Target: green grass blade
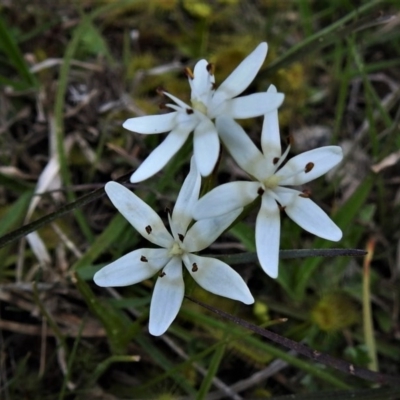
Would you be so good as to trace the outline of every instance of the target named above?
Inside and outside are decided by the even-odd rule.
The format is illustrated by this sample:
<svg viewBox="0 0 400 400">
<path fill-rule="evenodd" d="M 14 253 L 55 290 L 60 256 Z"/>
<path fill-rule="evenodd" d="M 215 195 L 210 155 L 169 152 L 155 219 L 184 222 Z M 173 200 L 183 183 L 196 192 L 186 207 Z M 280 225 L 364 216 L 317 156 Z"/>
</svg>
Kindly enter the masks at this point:
<svg viewBox="0 0 400 400">
<path fill-rule="evenodd" d="M 226 345 L 222 345 L 218 347 L 214 353 L 209 366 L 208 365 L 208 370 L 207 374 L 204 379 L 197 395 L 197 400 L 201 400 L 205 399 L 207 395 L 212 384 L 212 380 L 216 375 L 218 371 L 219 366 L 225 353 Z"/>
<path fill-rule="evenodd" d="M 67 88 L 71 62 L 79 44 L 86 30 L 89 23 L 89 19 L 84 18 L 83 22 L 81 22 L 75 30 L 71 41 L 67 46 L 66 50 L 60 70 L 60 73 L 54 108 L 55 137 L 56 141 L 56 149 L 60 165 L 60 172 L 62 181 L 65 186 L 72 186 L 72 181 L 68 167 L 68 164 L 65 150 L 64 141 L 65 137 L 64 132 L 64 111 L 65 99 Z M 82 211 L 75 209 L 74 213 L 81 230 L 88 240 L 89 242 L 93 241 L 93 235 L 84 215 Z M 67 191 L 67 198 L 70 203 L 77 199 L 73 191 Z"/>
<path fill-rule="evenodd" d="M 151 356 L 155 363 L 159 365 L 164 371 L 168 371 L 173 370 L 174 366 L 162 352 L 155 346 L 153 344 L 148 335 L 137 335 L 136 340 L 143 350 Z M 175 381 L 177 385 L 181 387 L 192 399 L 196 398 L 197 391 L 193 387 L 186 379 L 183 374 L 176 372 L 172 372 L 171 375 Z"/>
<path fill-rule="evenodd" d="M 374 249 L 375 245 L 375 239 L 370 239 L 367 246 L 368 250 L 368 255 L 364 258 L 363 273 L 363 280 L 362 284 L 363 288 L 362 294 L 363 316 L 363 323 L 365 342 L 367 349 L 368 355 L 370 359 L 368 366 L 372 371 L 378 371 L 378 367 L 377 352 L 374 333 L 373 319 L 372 314 L 371 303 L 370 280 L 370 264 L 373 258 Z"/>
<path fill-rule="evenodd" d="M 36 88 L 38 85 L 36 78 L 30 71 L 20 50 L 14 38 L 11 34 L 10 30 L 7 26 L 2 17 L 0 15 L 0 47 L 4 52 L 7 56 L 8 61 L 11 63 L 18 72 L 22 80 L 32 88 Z"/>
<path fill-rule="evenodd" d="M 378 20 L 375 15 L 368 17 L 367 20 L 358 21 L 348 26 L 343 26 L 348 22 L 359 17 L 359 16 L 380 4 L 383 0 L 372 0 L 351 12 L 344 17 L 325 28 L 308 37 L 301 42 L 291 48 L 282 56 L 277 59 L 261 72 L 259 76 L 263 77 L 267 76 L 293 62 L 303 57 L 308 57 L 313 52 L 318 51 L 335 42 L 344 38 L 345 38 L 365 25 L 369 27 L 371 23 L 380 21 Z"/>
</svg>

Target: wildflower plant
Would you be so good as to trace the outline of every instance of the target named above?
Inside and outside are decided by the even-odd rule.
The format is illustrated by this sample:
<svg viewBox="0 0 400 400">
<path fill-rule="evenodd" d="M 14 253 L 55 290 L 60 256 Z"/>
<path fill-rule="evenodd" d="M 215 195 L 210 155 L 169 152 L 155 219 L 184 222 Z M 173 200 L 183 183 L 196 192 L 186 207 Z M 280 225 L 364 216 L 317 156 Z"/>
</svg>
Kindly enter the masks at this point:
<svg viewBox="0 0 400 400">
<path fill-rule="evenodd" d="M 143 237 L 161 248 L 142 248 L 131 252 L 103 268 L 93 276 L 95 283 L 100 286 L 125 286 L 134 284 L 149 278 L 159 272 L 158 278 L 154 288 L 150 311 L 149 332 L 154 335 L 161 335 L 166 331 L 178 313 L 184 296 L 184 283 L 182 271 L 182 263 L 195 281 L 206 290 L 212 293 L 251 304 L 254 300 L 246 284 L 237 272 L 221 261 L 215 258 L 199 256 L 193 253 L 200 251 L 209 246 L 224 230 L 228 228 L 241 212 L 241 208 L 215 217 L 198 221 L 188 229 L 189 225 L 192 221 L 192 210 L 198 199 L 201 180 L 196 164 L 192 158 L 190 171 L 182 186 L 172 214 L 168 216 L 171 233 L 167 231 L 160 217 L 142 200 L 121 184 L 114 182 L 107 183 L 105 189 L 111 201 L 120 212 Z"/>
<path fill-rule="evenodd" d="M 332 386 L 342 399 L 356 396 L 387 398 L 398 395 L 400 379 L 378 371 L 397 371 L 396 324 L 396 267 L 382 258 L 382 244 L 398 236 L 395 164 L 398 160 L 396 65 L 394 3 L 371 0 L 347 7 L 315 4 L 251 4 L 235 1 L 157 2 L 109 2 L 80 10 L 62 9 L 62 30 L 41 22 L 54 20 L 54 7 L 20 10 L 7 3 L 7 15 L 0 17 L 2 104 L 0 186 L 0 276 L 0 327 L 4 341 L 0 383 L 0 397 L 18 398 L 26 394 L 66 397 L 99 395 L 136 398 L 171 398 L 245 398 L 320 389 L 329 397 Z M 142 114 L 154 100 L 136 97 L 156 87 L 162 103 L 158 115 Z M 274 53 L 263 41 L 238 58 L 239 50 L 260 34 L 274 34 Z M 126 142 L 142 162 L 120 177 L 121 161 L 131 157 L 122 147 Z M 328 172 L 340 191 L 340 202 L 330 209 L 331 192 L 322 176 Z M 352 153 L 343 167 L 341 148 L 328 140 L 349 142 Z M 185 58 L 194 62 L 184 70 L 186 77 L 171 76 Z M 135 83 L 135 103 L 126 100 L 127 82 Z M 354 261 L 322 258 L 366 255 L 363 263 Z M 198 58 L 208 49 L 212 49 L 217 64 Z M 281 383 L 265 379 L 282 367 Z M 368 251 L 344 248 L 343 244 L 356 242 Z M 389 260 L 395 260 L 395 246 L 384 248 Z M 284 139 L 282 126 L 298 129 Z M 147 149 L 131 145 L 140 138 Z M 210 8 L 199 17 L 191 11 Z M 264 67 L 267 52 L 275 58 Z M 347 362 L 331 357 L 328 353 L 346 357 Z M 114 181 L 102 183 L 112 172 Z M 38 339 L 20 341 L 27 334 Z M 54 52 L 54 39 L 62 46 Z M 280 384 L 290 378 L 290 388 Z M 333 369 L 348 375 L 344 380 Z M 375 384 L 370 388 L 359 377 Z"/>
<path fill-rule="evenodd" d="M 284 209 L 291 219 L 308 231 L 323 238 L 336 241 L 343 235 L 325 212 L 312 201 L 307 193 L 286 187 L 306 183 L 323 175 L 342 160 L 342 149 L 337 146 L 327 146 L 298 155 L 285 163 L 290 147 L 282 154 L 278 118 L 278 109 L 284 98 L 272 84 L 265 92 L 238 97 L 254 79 L 266 56 L 267 44 L 262 42 L 232 73 L 217 89 L 212 66 L 205 60 L 198 61 L 193 71 L 186 70 L 191 91 L 191 107 L 166 91 L 162 93 L 176 104 L 166 104 L 173 112 L 156 116 L 145 116 L 128 119 L 123 125 L 126 129 L 143 134 L 155 134 L 170 131 L 167 137 L 134 172 L 130 179 L 134 184 L 152 176 L 163 168 L 184 143 L 192 131 L 194 153 L 189 174 L 181 187 L 173 213 L 168 215 L 170 234 L 159 216 L 137 196 L 119 183 L 109 182 L 104 188 L 113 204 L 142 236 L 160 248 L 143 248 L 132 251 L 98 271 L 93 278 L 98 286 L 125 286 L 137 283 L 158 274 L 151 303 L 149 329 L 151 334 L 160 335 L 165 332 L 178 314 L 185 292 L 182 264 L 197 283 L 209 292 L 249 304 L 255 301 L 239 274 L 220 260 L 195 254 L 212 244 L 240 215 L 244 208 L 260 196 L 261 204 L 256 223 L 256 245 L 259 262 L 266 273 L 273 278 L 278 277 L 280 224 L 280 208 Z M 231 182 L 218 187 L 199 199 L 202 177 L 213 173 L 220 150 L 220 139 L 235 161 L 254 181 Z M 234 119 L 264 116 L 260 152 L 240 125 Z M 191 226 L 192 219 L 197 221 Z"/>
<path fill-rule="evenodd" d="M 190 133 L 194 131 L 193 140 L 194 154 L 197 166 L 202 176 L 210 175 L 217 161 L 220 149 L 218 130 L 213 121 L 216 117 L 224 115 L 229 116 L 234 119 L 250 118 L 260 116 L 279 107 L 283 101 L 284 97 L 282 93 L 273 92 L 259 93 L 238 97 L 252 82 L 263 63 L 267 53 L 267 44 L 264 42 L 259 45 L 231 74 L 217 89 L 215 86 L 214 67 L 205 60 L 201 60 L 196 64 L 193 73 L 190 69 L 186 69 L 191 91 L 191 107 L 168 92 L 162 93 L 176 104 L 166 104 L 173 112 L 156 116 L 145 116 L 128 119 L 123 125 L 128 130 L 143 134 L 157 134 L 170 131 L 167 138 L 156 148 L 131 176 L 131 182 L 135 183 L 145 180 L 160 171 L 182 146 L 186 141 Z"/>
</svg>

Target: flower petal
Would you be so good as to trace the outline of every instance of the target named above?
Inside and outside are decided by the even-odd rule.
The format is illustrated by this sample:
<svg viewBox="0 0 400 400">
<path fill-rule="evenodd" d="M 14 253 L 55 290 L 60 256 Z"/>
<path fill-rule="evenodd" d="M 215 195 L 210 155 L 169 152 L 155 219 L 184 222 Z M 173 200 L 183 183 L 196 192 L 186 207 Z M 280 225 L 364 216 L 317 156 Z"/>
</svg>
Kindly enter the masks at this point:
<svg viewBox="0 0 400 400">
<path fill-rule="evenodd" d="M 137 196 L 124 186 L 116 182 L 110 181 L 105 186 L 105 190 L 111 201 L 118 210 L 137 231 L 147 240 L 162 247 L 169 247 L 173 240 L 172 237 L 165 227 L 160 217 L 156 214 L 154 210 Z"/>
<path fill-rule="evenodd" d="M 198 171 L 194 157 L 192 157 L 190 165 L 190 170 L 180 190 L 172 215 L 171 229 L 174 233 L 174 237 L 178 233 L 185 235 L 188 227 L 193 218 L 192 215 L 192 209 L 198 200 L 201 183 L 201 176 Z"/>
<path fill-rule="evenodd" d="M 342 161 L 343 157 L 342 149 L 338 146 L 327 146 L 319 148 L 297 155 L 290 160 L 275 174 L 284 178 L 278 183 L 281 185 L 300 185 L 311 181 L 319 177 L 324 174 Z M 308 167 L 312 164 L 311 168 L 307 173 Z"/>
<path fill-rule="evenodd" d="M 98 286 L 105 287 L 116 287 L 132 285 L 147 279 L 151 277 L 167 264 L 170 258 L 167 249 L 154 249 L 142 248 L 129 253 L 109 264 L 97 272 L 94 276 L 94 281 Z"/>
<path fill-rule="evenodd" d="M 196 63 L 193 73 L 194 77 L 191 81 L 189 78 L 192 91 L 191 96 L 191 101 L 199 101 L 206 105 L 209 103 L 211 96 L 213 85 L 213 75 L 211 75 L 208 69 L 209 62 L 203 59 Z"/>
<path fill-rule="evenodd" d="M 260 152 L 240 125 L 229 117 L 221 116 L 216 119 L 216 126 L 221 139 L 223 143 L 230 153 L 231 155 L 241 168 L 249 174 L 261 181 L 265 176 L 265 172 L 267 167 L 264 155 Z"/>
<path fill-rule="evenodd" d="M 158 278 L 154 289 L 150 308 L 149 331 L 152 335 L 158 336 L 163 334 L 169 327 L 176 317 L 178 313 L 182 303 L 184 295 L 184 283 L 182 275 L 182 262 L 180 257 L 173 257 L 163 270 L 164 275 Z"/>
<path fill-rule="evenodd" d="M 263 42 L 258 45 L 255 50 L 246 57 L 238 66 L 225 80 L 218 88 L 214 94 L 212 103 L 214 107 L 217 106 L 226 99 L 231 99 L 244 91 L 254 79 L 262 65 L 266 57 L 268 48 L 267 43 Z"/>
<path fill-rule="evenodd" d="M 255 93 L 250 95 L 238 97 L 230 100 L 227 100 L 214 109 L 209 110 L 209 117 L 213 118 L 224 115 L 229 116 L 234 119 L 243 119 L 255 117 L 263 115 L 279 107 L 282 103 L 284 99 L 283 93 L 273 93 L 265 92 L 263 93 Z"/>
<path fill-rule="evenodd" d="M 228 265 L 218 259 L 188 254 L 184 261 L 186 267 L 193 278 L 202 288 L 210 292 L 224 297 L 243 302 L 245 304 L 250 304 L 254 303 L 254 299 L 249 290 L 246 284 L 239 274 Z"/>
<path fill-rule="evenodd" d="M 144 134 L 157 134 L 170 131 L 176 126 L 176 122 L 177 112 L 173 112 L 165 114 L 159 115 L 137 117 L 128 119 L 123 123 L 123 127 L 128 130 L 139 133 Z"/>
<path fill-rule="evenodd" d="M 193 141 L 194 155 L 197 166 L 201 175 L 206 176 L 210 175 L 215 166 L 218 158 L 220 146 L 217 130 L 211 120 L 207 118 L 202 118 L 201 122 L 195 127 Z"/>
<path fill-rule="evenodd" d="M 273 164 L 273 159 L 281 157 L 281 143 L 279 126 L 278 113 L 277 108 L 264 115 L 264 118 L 261 136 L 261 147 L 264 155 L 269 164 Z M 277 89 L 274 85 L 270 85 L 266 93 L 277 93 Z"/>
<path fill-rule="evenodd" d="M 277 278 L 278 274 L 279 258 L 280 228 L 280 212 L 277 204 L 273 197 L 268 194 L 268 190 L 262 197 L 262 204 L 256 220 L 256 243 L 257 255 L 261 266 L 266 274 L 267 274 L 272 278 Z"/>
<path fill-rule="evenodd" d="M 250 182 L 238 181 L 224 184 L 215 188 L 200 199 L 193 208 L 193 218 L 197 220 L 217 217 L 226 213 L 243 207 L 251 203 L 257 198 L 258 194 L 257 192 L 260 186 L 259 182 Z"/>
<path fill-rule="evenodd" d="M 203 219 L 197 222 L 190 228 L 185 237 L 183 243 L 184 249 L 188 252 L 195 252 L 200 251 L 207 247 L 217 239 L 232 223 L 240 214 L 242 212 L 242 208 L 240 208 L 235 210 L 213 218 Z"/>
<path fill-rule="evenodd" d="M 324 211 L 310 199 L 302 197 L 302 193 L 293 189 L 277 187 L 274 191 L 278 198 L 281 205 L 285 207 L 285 211 L 291 219 L 304 229 L 313 234 L 327 240 L 338 241 L 342 238 L 342 232 Z"/>
<path fill-rule="evenodd" d="M 132 183 L 140 182 L 154 175 L 162 169 L 179 150 L 185 142 L 197 123 L 196 119 L 189 122 L 180 124 L 172 130 L 160 145 L 154 149 L 146 159 L 140 165 L 132 175 L 130 179 Z"/>
</svg>

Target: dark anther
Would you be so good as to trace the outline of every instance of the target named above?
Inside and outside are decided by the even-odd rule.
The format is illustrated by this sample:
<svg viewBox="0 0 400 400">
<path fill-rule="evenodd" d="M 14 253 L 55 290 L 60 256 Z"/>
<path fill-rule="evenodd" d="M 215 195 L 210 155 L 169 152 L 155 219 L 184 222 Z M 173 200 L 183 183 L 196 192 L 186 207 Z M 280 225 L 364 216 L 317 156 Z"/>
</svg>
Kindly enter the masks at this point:
<svg viewBox="0 0 400 400">
<path fill-rule="evenodd" d="M 185 74 L 188 78 L 193 79 L 194 79 L 194 77 L 193 73 L 190 68 L 185 68 L 184 71 Z"/>
<path fill-rule="evenodd" d="M 212 83 L 212 90 L 216 90 L 217 86 L 216 83 Z"/>
<path fill-rule="evenodd" d="M 214 64 L 210 63 L 209 63 L 206 68 L 207 70 L 210 74 L 210 75 L 214 75 Z"/>
<path fill-rule="evenodd" d="M 159 277 L 161 278 L 165 276 L 166 274 L 166 273 L 162 271 L 159 273 Z"/>
<path fill-rule="evenodd" d="M 278 163 L 279 159 L 279 157 L 275 157 L 274 159 L 273 157 L 273 164 L 276 165 Z"/>
<path fill-rule="evenodd" d="M 140 259 L 140 261 L 144 262 L 148 262 L 148 260 L 145 256 L 141 256 Z"/>
<path fill-rule="evenodd" d="M 299 194 L 300 197 L 305 198 L 310 198 L 311 194 L 312 193 L 308 190 L 304 190 L 303 192 Z"/>
<path fill-rule="evenodd" d="M 159 105 L 159 109 L 163 110 L 168 108 L 166 104 L 167 103 L 160 103 Z"/>
<path fill-rule="evenodd" d="M 286 206 L 283 206 L 279 204 L 278 205 L 280 211 L 284 211 L 286 208 Z"/>
<path fill-rule="evenodd" d="M 184 235 L 179 233 L 178 232 L 178 236 L 181 242 L 183 242 L 184 238 Z"/>
<path fill-rule="evenodd" d="M 313 168 L 314 167 L 314 163 L 310 162 L 308 162 L 305 167 L 305 173 L 306 173 L 310 172 Z"/>
<path fill-rule="evenodd" d="M 293 145 L 294 141 L 293 136 L 291 135 L 289 135 L 286 139 L 287 144 L 291 146 Z"/>
<path fill-rule="evenodd" d="M 260 187 L 257 191 L 258 195 L 262 196 L 264 194 L 265 190 L 264 189 Z"/>
<path fill-rule="evenodd" d="M 193 114 L 195 112 L 193 110 L 188 108 L 187 110 L 186 108 L 186 113 L 189 115 Z"/>
<path fill-rule="evenodd" d="M 193 263 L 192 266 L 192 272 L 194 272 L 198 271 L 198 267 L 196 263 Z"/>
<path fill-rule="evenodd" d="M 164 96 L 164 90 L 161 86 L 157 88 L 156 91 L 158 95 Z"/>
<path fill-rule="evenodd" d="M 152 229 L 150 225 L 149 225 L 145 227 L 146 232 L 149 234 L 152 232 Z"/>
<path fill-rule="evenodd" d="M 165 211 L 167 214 L 171 214 L 171 209 L 169 207 L 165 207 Z"/>
</svg>

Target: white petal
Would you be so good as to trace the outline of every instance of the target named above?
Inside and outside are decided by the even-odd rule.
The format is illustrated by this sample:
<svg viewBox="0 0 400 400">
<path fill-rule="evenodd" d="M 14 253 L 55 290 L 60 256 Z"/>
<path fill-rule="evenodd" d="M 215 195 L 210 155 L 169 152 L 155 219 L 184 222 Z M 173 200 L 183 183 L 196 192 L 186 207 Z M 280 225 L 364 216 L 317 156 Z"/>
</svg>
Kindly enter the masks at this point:
<svg viewBox="0 0 400 400">
<path fill-rule="evenodd" d="M 201 122 L 195 127 L 193 141 L 194 155 L 198 169 L 202 176 L 206 176 L 210 175 L 215 166 L 218 158 L 220 146 L 219 140 L 216 128 L 210 119 L 204 117 Z"/>
<path fill-rule="evenodd" d="M 280 185 L 300 185 L 311 181 L 319 177 L 324 174 L 342 161 L 343 157 L 342 149 L 338 146 L 327 146 L 308 151 L 298 155 L 289 160 L 276 174 L 284 178 L 280 181 Z M 309 172 L 305 172 L 307 167 L 311 162 L 313 166 Z"/>
<path fill-rule="evenodd" d="M 278 274 L 279 258 L 280 228 L 280 212 L 277 204 L 273 197 L 269 196 L 267 191 L 262 198 L 262 204 L 256 220 L 256 243 L 257 255 L 261 266 L 265 272 L 267 274 L 272 278 L 277 278 Z"/>
<path fill-rule="evenodd" d="M 127 119 L 123 124 L 123 127 L 131 131 L 143 134 L 157 134 L 170 131 L 176 126 L 176 120 L 177 112 L 174 112 L 166 114 L 149 116 L 145 116 Z"/>
<path fill-rule="evenodd" d="M 257 192 L 260 186 L 259 182 L 250 182 L 238 181 L 236 182 L 230 182 L 217 187 L 212 190 L 200 199 L 193 208 L 193 218 L 197 220 L 209 218 L 217 217 L 231 211 L 244 207 L 252 202 L 257 198 L 258 194 Z"/>
<path fill-rule="evenodd" d="M 172 243 L 173 239 L 165 227 L 160 217 L 156 214 L 154 210 L 137 196 L 124 186 L 116 182 L 110 181 L 105 186 L 105 190 L 108 196 L 114 205 L 133 227 L 147 240 L 162 247 L 168 247 Z"/>
<path fill-rule="evenodd" d="M 301 197 L 301 192 L 291 189 L 278 187 L 274 191 L 278 197 L 281 205 L 285 207 L 285 211 L 290 218 L 305 230 L 315 235 L 328 240 L 339 241 L 342 237 L 342 232 L 330 218 L 321 208 L 308 198 Z"/>
<path fill-rule="evenodd" d="M 243 119 L 255 117 L 263 115 L 279 107 L 282 103 L 284 99 L 283 93 L 270 93 L 267 92 L 263 93 L 257 93 L 245 96 L 238 97 L 231 100 L 227 100 L 214 109 L 208 111 L 210 118 L 214 118 L 218 116 L 225 115 L 229 116 L 234 119 Z"/>
<path fill-rule="evenodd" d="M 281 143 L 279 126 L 278 113 L 277 108 L 264 115 L 264 119 L 263 124 L 261 138 L 261 144 L 262 150 L 266 159 L 267 159 L 268 163 L 272 163 L 274 158 L 279 158 L 281 155 Z M 270 85 L 266 93 L 277 93 L 277 89 L 274 85 Z"/>
<path fill-rule="evenodd" d="M 185 237 L 183 243 L 184 249 L 188 252 L 195 252 L 200 251 L 212 244 L 232 223 L 240 214 L 242 212 L 242 208 L 240 208 L 235 210 L 213 218 L 203 219 L 197 222 L 190 228 Z"/>
<path fill-rule="evenodd" d="M 152 249 L 144 248 L 133 251 L 127 254 L 101 269 L 94 276 L 94 281 L 98 286 L 105 287 L 116 287 L 132 285 L 147 279 L 151 277 L 167 264 L 170 258 L 166 249 Z"/>
<path fill-rule="evenodd" d="M 169 327 L 176 317 L 178 313 L 182 303 L 184 295 L 184 282 L 182 276 L 182 260 L 178 257 L 174 257 L 167 265 L 163 271 L 165 275 L 158 278 L 154 289 L 150 308 L 149 331 L 152 335 L 158 336 L 163 334 Z"/>
<path fill-rule="evenodd" d="M 267 43 L 264 42 L 259 44 L 253 52 L 249 54 L 217 89 L 213 97 L 213 106 L 216 106 L 225 100 L 235 97 L 244 91 L 254 79 L 262 65 L 266 57 L 268 48 Z"/>
<path fill-rule="evenodd" d="M 230 118 L 225 116 L 221 116 L 216 119 L 216 126 L 221 139 L 223 143 L 239 166 L 250 175 L 257 178 L 258 180 L 262 180 L 265 176 L 267 167 L 264 155 L 262 154 L 254 144 L 240 125 Z"/>
<path fill-rule="evenodd" d="M 187 228 L 192 220 L 192 211 L 194 206 L 198 200 L 201 183 L 201 176 L 198 171 L 194 157 L 192 157 L 190 165 L 190 170 L 182 186 L 177 199 L 175 205 L 172 215 L 172 219 L 171 228 L 175 233 L 186 234 Z"/>
<path fill-rule="evenodd" d="M 213 81 L 212 76 L 208 70 L 209 63 L 203 59 L 196 63 L 193 73 L 194 77 L 191 81 L 191 87 L 192 91 L 191 96 L 191 100 L 200 101 L 206 105 L 209 101 L 213 85 L 212 82 Z"/>
<path fill-rule="evenodd" d="M 140 182 L 154 175 L 162 169 L 179 150 L 183 145 L 194 128 L 197 122 L 196 120 L 189 121 L 191 122 L 181 124 L 171 131 L 161 144 L 153 150 L 132 175 L 130 181 L 134 183 Z"/>
<path fill-rule="evenodd" d="M 186 267 L 193 278 L 202 288 L 214 294 L 235 300 L 241 301 L 245 304 L 250 304 L 254 303 L 254 299 L 249 290 L 246 284 L 239 274 L 228 265 L 218 259 L 198 256 L 189 253 L 185 263 Z M 193 264 L 196 264 L 197 270 L 195 273 L 193 270 Z"/>
</svg>

